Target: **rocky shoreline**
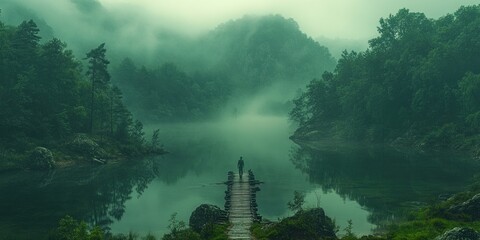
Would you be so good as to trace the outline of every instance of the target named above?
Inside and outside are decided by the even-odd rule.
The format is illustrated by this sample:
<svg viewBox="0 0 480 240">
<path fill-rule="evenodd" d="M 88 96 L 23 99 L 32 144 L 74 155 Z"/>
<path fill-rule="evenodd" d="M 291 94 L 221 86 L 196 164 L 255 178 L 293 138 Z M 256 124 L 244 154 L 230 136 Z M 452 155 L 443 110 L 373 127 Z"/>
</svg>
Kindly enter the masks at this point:
<svg viewBox="0 0 480 240">
<path fill-rule="evenodd" d="M 322 131 L 312 127 L 308 128 L 302 127 L 304 128 L 298 128 L 289 138 L 296 143 L 308 143 L 313 144 L 317 143 L 326 144 L 332 144 L 332 145 L 345 143 L 354 144 L 361 144 L 384 145 L 401 149 L 409 149 L 415 151 L 442 151 L 449 150 L 461 153 L 465 153 L 472 157 L 473 159 L 480 160 L 480 136 L 474 136 L 467 138 L 458 136 L 450 138 L 448 141 L 439 139 L 432 140 L 432 136 L 415 134 L 412 132 L 407 132 L 401 136 L 389 139 L 389 137 L 382 141 L 373 141 L 368 139 L 360 140 L 352 140 L 342 136 L 340 132 L 334 128 Z"/>
<path fill-rule="evenodd" d="M 59 145 L 47 147 L 41 146 L 35 146 L 32 150 L 19 153 L 11 153 L 6 159 L 7 164 L 0 166 L 0 172 L 13 171 L 25 169 L 34 170 L 47 170 L 55 168 L 60 168 L 69 167 L 77 165 L 90 164 L 98 164 L 102 165 L 110 162 L 123 161 L 129 158 L 148 155 L 157 155 L 169 153 L 161 148 L 149 148 L 143 147 L 140 149 L 120 144 L 114 140 L 101 137 L 97 137 L 84 134 L 77 134 L 69 140 Z"/>
</svg>

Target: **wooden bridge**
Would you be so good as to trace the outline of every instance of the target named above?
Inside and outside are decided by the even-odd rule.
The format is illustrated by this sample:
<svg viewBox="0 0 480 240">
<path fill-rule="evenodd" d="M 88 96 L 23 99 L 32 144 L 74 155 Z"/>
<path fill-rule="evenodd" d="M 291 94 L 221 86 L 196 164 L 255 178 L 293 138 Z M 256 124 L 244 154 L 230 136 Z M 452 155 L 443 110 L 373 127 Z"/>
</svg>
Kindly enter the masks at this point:
<svg viewBox="0 0 480 240">
<path fill-rule="evenodd" d="M 225 208 L 229 222 L 231 223 L 228 233 L 229 239 L 235 240 L 236 239 L 253 239 L 251 235 L 250 228 L 254 221 L 260 221 L 262 217 L 257 214 L 258 210 L 256 200 L 256 192 L 260 190 L 258 186 L 261 182 L 255 180 L 254 175 L 250 169 L 246 175 L 245 173 L 242 179 L 241 179 L 238 173 L 229 172 L 228 174 L 227 189 L 225 199 Z"/>
</svg>

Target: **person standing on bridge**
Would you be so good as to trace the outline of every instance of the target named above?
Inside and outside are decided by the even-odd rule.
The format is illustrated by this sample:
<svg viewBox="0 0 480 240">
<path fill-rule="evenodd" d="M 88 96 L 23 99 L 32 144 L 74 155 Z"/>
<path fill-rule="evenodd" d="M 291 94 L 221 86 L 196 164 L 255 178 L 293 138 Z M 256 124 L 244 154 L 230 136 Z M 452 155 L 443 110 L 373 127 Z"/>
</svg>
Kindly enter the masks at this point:
<svg viewBox="0 0 480 240">
<path fill-rule="evenodd" d="M 239 172 L 240 179 L 242 179 L 243 174 L 244 162 L 243 157 L 239 157 L 241 158 L 239 159 L 237 165 Z"/>
</svg>

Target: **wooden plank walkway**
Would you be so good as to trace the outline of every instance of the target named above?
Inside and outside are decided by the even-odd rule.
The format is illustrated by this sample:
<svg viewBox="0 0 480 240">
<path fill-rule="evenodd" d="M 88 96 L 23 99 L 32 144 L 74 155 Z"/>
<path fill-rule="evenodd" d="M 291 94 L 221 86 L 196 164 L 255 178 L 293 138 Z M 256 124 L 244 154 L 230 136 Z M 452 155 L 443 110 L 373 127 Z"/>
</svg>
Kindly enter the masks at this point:
<svg viewBox="0 0 480 240">
<path fill-rule="evenodd" d="M 248 174 L 244 174 L 243 179 L 240 179 L 239 174 L 234 174 L 233 172 L 229 172 L 229 178 L 227 182 L 228 188 L 226 192 L 226 198 L 225 208 L 228 214 L 228 218 L 231 225 L 228 233 L 229 239 L 235 240 L 238 239 L 253 239 L 251 235 L 250 228 L 253 222 L 262 219 L 257 213 L 256 192 L 260 189 L 256 186 L 260 183 L 254 179 L 253 173 L 250 170 Z"/>
</svg>

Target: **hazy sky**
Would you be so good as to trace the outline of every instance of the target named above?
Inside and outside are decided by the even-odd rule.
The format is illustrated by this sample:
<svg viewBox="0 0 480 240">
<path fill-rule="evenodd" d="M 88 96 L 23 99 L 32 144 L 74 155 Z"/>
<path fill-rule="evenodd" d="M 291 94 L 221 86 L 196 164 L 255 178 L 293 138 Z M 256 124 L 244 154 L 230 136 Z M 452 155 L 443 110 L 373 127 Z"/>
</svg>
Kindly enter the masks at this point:
<svg viewBox="0 0 480 240">
<path fill-rule="evenodd" d="M 141 12 L 143 16 L 153 19 L 159 24 L 164 23 L 173 24 L 181 30 L 196 33 L 214 28 L 218 24 L 233 18 L 238 18 L 246 14 L 259 14 L 278 13 L 295 19 L 299 24 L 302 30 L 313 37 L 324 36 L 331 38 L 368 39 L 375 36 L 379 18 L 386 17 L 391 13 L 395 13 L 401 8 L 407 8 L 411 10 L 424 12 L 428 17 L 437 18 L 447 13 L 455 11 L 461 5 L 479 4 L 479 0 L 99 0 L 108 10 L 115 11 L 128 9 Z"/>
<path fill-rule="evenodd" d="M 46 22 L 53 35 L 67 42 L 70 48 L 81 53 L 96 46 L 101 42 L 106 42 L 111 51 L 123 55 L 131 55 L 148 56 L 153 48 L 168 48 L 175 45 L 178 38 L 172 37 L 178 34 L 195 36 L 213 29 L 221 23 L 250 14 L 256 15 L 279 14 L 297 21 L 302 31 L 315 39 L 321 39 L 321 43 L 330 48 L 333 54 L 337 57 L 343 49 L 364 50 L 367 46 L 367 41 L 377 35 L 377 28 L 379 19 L 396 13 L 399 9 L 403 8 L 426 13 L 427 17 L 436 18 L 455 11 L 462 5 L 478 4 L 479 0 L 0 0 L 0 8 L 3 9 L 0 18 L 10 20 L 9 24 L 18 24 L 23 20 L 32 18 Z M 19 10 L 11 6 L 21 6 L 23 10 Z M 46 28 L 41 28 L 42 33 L 48 32 Z M 129 53 L 121 52 L 122 48 Z M 341 41 L 336 38 L 347 39 Z"/>
</svg>

